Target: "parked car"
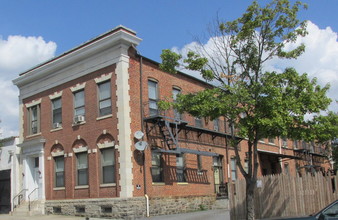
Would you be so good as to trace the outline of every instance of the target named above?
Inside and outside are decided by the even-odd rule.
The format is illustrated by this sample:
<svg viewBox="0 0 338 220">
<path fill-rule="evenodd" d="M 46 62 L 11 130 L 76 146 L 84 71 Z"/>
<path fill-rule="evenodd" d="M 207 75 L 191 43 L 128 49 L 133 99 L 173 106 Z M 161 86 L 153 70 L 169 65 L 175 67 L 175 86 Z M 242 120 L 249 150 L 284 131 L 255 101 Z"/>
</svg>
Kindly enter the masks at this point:
<svg viewBox="0 0 338 220">
<path fill-rule="evenodd" d="M 303 217 L 294 217 L 276 218 L 272 218 L 275 220 L 338 220 L 338 200 L 335 201 L 324 208 L 320 211 L 316 213 L 309 216 Z"/>
</svg>

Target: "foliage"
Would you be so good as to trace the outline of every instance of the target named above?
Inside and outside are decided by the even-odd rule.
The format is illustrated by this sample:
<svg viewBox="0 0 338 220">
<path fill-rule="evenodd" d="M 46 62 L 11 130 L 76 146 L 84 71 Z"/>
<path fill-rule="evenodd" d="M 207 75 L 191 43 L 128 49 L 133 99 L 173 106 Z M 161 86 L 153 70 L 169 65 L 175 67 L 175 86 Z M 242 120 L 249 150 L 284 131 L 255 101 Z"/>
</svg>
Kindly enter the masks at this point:
<svg viewBox="0 0 338 220">
<path fill-rule="evenodd" d="M 256 185 L 258 162 L 257 143 L 262 138 L 278 137 L 282 136 L 298 140 L 325 142 L 337 135 L 337 115 L 329 112 L 327 116 L 319 115 L 322 111 L 326 111 L 331 101 L 326 95 L 330 85 L 322 87 L 318 85 L 316 79 L 310 80 L 306 74 L 298 74 L 294 68 L 287 68 L 281 73 L 264 71 L 264 64 L 271 58 L 292 59 L 296 58 L 304 52 L 305 46 L 301 45 L 290 50 L 285 50 L 286 44 L 295 42 L 297 38 L 307 34 L 305 21 L 301 22 L 297 18 L 297 11 L 308 6 L 298 1 L 291 5 L 288 0 L 274 0 L 261 7 L 256 0 L 250 5 L 242 16 L 234 21 L 224 22 L 217 20 L 216 27 L 211 34 L 214 50 L 201 46 L 202 49 L 196 52 L 189 52 L 183 63 L 187 69 L 199 71 L 205 80 L 215 82 L 215 88 L 189 94 L 179 95 L 175 103 L 170 103 L 181 112 L 187 112 L 194 116 L 215 118 L 223 116 L 239 131 L 238 135 L 246 138 L 248 145 L 248 172 L 244 170 L 237 148 L 238 140 L 233 132 L 233 139 L 229 141 L 234 147 L 238 166 L 247 183 L 247 204 L 248 210 L 247 219 L 254 219 L 253 191 Z M 164 71 L 173 72 L 178 65 L 182 56 L 165 50 L 162 57 L 163 61 L 161 67 Z M 313 120 L 305 120 L 309 114 L 314 115 Z"/>
</svg>

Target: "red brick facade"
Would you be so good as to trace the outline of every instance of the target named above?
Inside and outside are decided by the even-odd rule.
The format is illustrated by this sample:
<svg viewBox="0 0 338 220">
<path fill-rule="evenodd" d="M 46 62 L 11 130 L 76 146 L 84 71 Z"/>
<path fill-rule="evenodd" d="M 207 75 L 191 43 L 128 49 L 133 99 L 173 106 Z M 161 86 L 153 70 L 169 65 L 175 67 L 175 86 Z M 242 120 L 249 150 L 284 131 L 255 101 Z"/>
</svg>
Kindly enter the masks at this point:
<svg viewBox="0 0 338 220">
<path fill-rule="evenodd" d="M 45 183 L 45 194 L 47 200 L 79 199 L 86 198 L 105 198 L 120 197 L 121 186 L 119 184 L 120 177 L 118 172 L 120 168 L 119 149 L 126 146 L 121 146 L 118 139 L 119 131 L 117 126 L 118 122 L 116 69 L 116 64 L 112 64 L 78 78 L 23 99 L 23 132 L 24 142 L 38 137 L 45 139 L 44 147 Z M 148 79 L 155 80 L 158 84 L 159 99 L 172 99 L 172 88 L 179 88 L 182 93 L 189 93 L 198 91 L 211 86 L 184 74 L 171 74 L 161 71 L 155 62 L 137 55 L 134 49 L 130 46 L 129 53 L 129 85 L 131 129 L 130 141 L 132 139 L 132 173 L 133 197 L 138 197 L 147 194 L 151 197 L 215 195 L 215 168 L 212 156 L 201 156 L 200 165 L 198 163 L 197 155 L 192 153 L 185 154 L 185 182 L 177 182 L 176 173 L 176 154 L 162 153 L 163 169 L 163 183 L 154 183 L 151 174 L 152 160 L 151 151 L 152 147 L 166 148 L 160 130 L 155 124 L 148 121 L 143 121 L 141 112 L 146 118 L 148 111 Z M 214 122 L 203 120 L 203 129 L 194 129 L 194 117 L 184 114 L 184 119 L 189 127 L 182 130 L 178 133 L 178 138 L 181 148 L 189 149 L 219 154 L 223 165 L 220 170 L 223 184 L 231 181 L 231 159 L 235 155 L 233 149 L 229 148 L 227 150 L 224 118 L 219 119 L 219 130 L 214 133 Z M 259 160 L 260 166 L 259 175 L 284 172 L 296 173 L 296 166 L 306 165 L 301 159 L 296 161 L 292 141 L 288 141 L 287 147 L 281 147 L 281 140 L 275 139 L 272 144 L 266 139 L 259 144 L 260 153 Z M 113 142 L 119 147 L 115 147 L 115 184 L 101 184 L 102 173 L 101 168 L 101 155 L 98 145 L 106 142 Z M 98 86 L 94 79 L 112 73 L 110 80 L 111 92 L 112 114 L 106 117 L 98 117 Z M 77 187 L 76 158 L 74 149 L 87 147 L 88 159 L 88 185 L 81 187 Z M 85 102 L 85 123 L 74 124 L 74 97 L 71 87 L 84 84 Z M 40 120 L 41 132 L 30 137 L 27 124 L 28 118 L 28 112 L 25 105 L 40 99 Z M 61 92 L 62 105 L 62 128 L 53 129 L 51 100 L 49 96 Z M 64 170 L 65 182 L 64 187 L 55 187 L 55 165 L 52 153 L 64 151 Z M 138 141 L 134 137 L 134 132 L 142 130 L 145 134 L 143 141 L 148 141 L 148 147 L 143 153 L 135 149 L 134 144 Z M 246 143 L 242 141 L 240 155 L 245 159 Z M 320 160 L 320 165 L 327 170 L 329 164 L 326 160 Z M 237 174 L 240 179 L 241 175 L 237 168 Z M 145 165 L 143 161 L 143 155 L 145 159 Z M 245 161 L 241 161 L 244 166 Z"/>
</svg>

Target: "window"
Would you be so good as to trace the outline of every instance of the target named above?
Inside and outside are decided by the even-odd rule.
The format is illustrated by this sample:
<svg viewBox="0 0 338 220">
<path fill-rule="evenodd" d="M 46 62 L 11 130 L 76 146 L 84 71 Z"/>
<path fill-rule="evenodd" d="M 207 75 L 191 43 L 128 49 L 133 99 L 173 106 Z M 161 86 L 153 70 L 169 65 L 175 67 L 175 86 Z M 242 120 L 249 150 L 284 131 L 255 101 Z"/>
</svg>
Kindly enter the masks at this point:
<svg viewBox="0 0 338 220">
<path fill-rule="evenodd" d="M 274 144 L 275 143 L 275 139 L 273 138 L 269 138 L 268 141 L 270 144 Z"/>
<path fill-rule="evenodd" d="M 176 165 L 177 181 L 180 182 L 186 182 L 185 173 L 185 163 L 184 154 L 177 154 L 176 159 Z"/>
<path fill-rule="evenodd" d="M 289 175 L 290 171 L 289 168 L 289 164 L 288 163 L 284 163 L 284 170 L 285 174 Z"/>
<path fill-rule="evenodd" d="M 84 153 L 78 153 L 76 154 L 77 160 L 77 185 L 88 185 L 88 167 L 87 152 L 82 152 Z"/>
<path fill-rule="evenodd" d="M 249 170 L 249 161 L 250 160 L 246 159 L 244 161 L 244 169 L 247 174 Z"/>
<path fill-rule="evenodd" d="M 152 178 L 153 182 L 164 182 L 163 177 L 163 167 L 162 154 L 160 152 L 156 152 L 152 151 L 152 165 L 151 170 Z"/>
<path fill-rule="evenodd" d="M 35 157 L 34 160 L 34 166 L 35 168 L 39 168 L 39 157 Z"/>
<path fill-rule="evenodd" d="M 203 127 L 202 119 L 198 117 L 195 117 L 195 126 L 201 128 Z"/>
<path fill-rule="evenodd" d="M 158 98 L 158 83 L 154 81 L 150 80 L 148 82 L 148 89 L 149 107 L 149 114 L 152 115 L 157 115 L 158 113 L 158 108 L 157 104 Z"/>
<path fill-rule="evenodd" d="M 57 98 L 57 99 L 52 100 L 52 117 L 53 128 L 57 128 L 61 126 L 62 122 L 62 107 L 61 98 Z"/>
<path fill-rule="evenodd" d="M 106 149 L 101 149 L 101 166 L 102 178 L 102 182 L 103 184 L 110 183 L 115 183 L 115 155 L 114 148 L 104 148 Z"/>
<path fill-rule="evenodd" d="M 236 160 L 235 158 L 231 158 L 231 177 L 232 181 L 236 181 L 237 177 L 237 167 Z"/>
<path fill-rule="evenodd" d="M 79 116 L 84 116 L 85 114 L 85 101 L 84 90 L 82 90 L 74 93 L 74 117 Z"/>
<path fill-rule="evenodd" d="M 198 172 L 201 173 L 202 171 L 202 156 L 201 155 L 197 155 L 197 164 Z"/>
<path fill-rule="evenodd" d="M 282 137 L 282 146 L 286 148 L 287 148 L 287 138 L 286 137 Z"/>
<path fill-rule="evenodd" d="M 213 120 L 214 127 L 214 131 L 217 131 L 218 133 L 219 129 L 219 119 L 217 118 Z"/>
<path fill-rule="evenodd" d="M 112 113 L 111 98 L 111 84 L 109 80 L 98 85 L 99 95 L 99 116 L 103 116 L 108 115 Z"/>
<path fill-rule="evenodd" d="M 294 149 L 298 149 L 298 140 L 294 140 L 293 143 L 293 145 Z"/>
<path fill-rule="evenodd" d="M 173 92 L 172 90 L 173 96 L 173 101 L 176 102 L 177 98 L 177 97 L 181 92 L 181 90 L 177 88 L 173 88 Z M 180 120 L 182 120 L 182 116 L 175 108 L 174 111 L 174 115 L 175 119 Z"/>
<path fill-rule="evenodd" d="M 28 126 L 29 124 L 28 131 L 29 135 L 31 135 L 36 134 L 40 132 L 40 105 L 36 105 L 29 108 L 28 109 Z"/>
<path fill-rule="evenodd" d="M 62 156 L 58 157 L 56 157 L 54 158 L 55 164 L 55 187 L 64 187 L 64 157 Z"/>
</svg>

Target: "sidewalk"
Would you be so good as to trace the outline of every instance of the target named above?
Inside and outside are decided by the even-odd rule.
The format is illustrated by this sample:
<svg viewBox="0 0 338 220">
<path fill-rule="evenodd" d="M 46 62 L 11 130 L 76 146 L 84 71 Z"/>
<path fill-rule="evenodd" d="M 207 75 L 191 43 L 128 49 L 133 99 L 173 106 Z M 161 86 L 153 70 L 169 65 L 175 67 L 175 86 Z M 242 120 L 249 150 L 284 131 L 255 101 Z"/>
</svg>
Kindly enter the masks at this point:
<svg viewBox="0 0 338 220">
<path fill-rule="evenodd" d="M 180 214 L 169 215 L 157 216 L 138 218 L 135 220 L 207 220 L 230 220 L 230 215 L 228 210 L 223 210 L 219 210 L 198 211 Z M 30 216 L 13 216 L 6 214 L 0 214 L 0 220 L 57 220 L 86 220 L 86 218 L 84 217 L 67 216 L 59 215 L 52 215 Z M 89 218 L 89 220 L 107 220 L 109 219 L 101 218 Z"/>
</svg>

